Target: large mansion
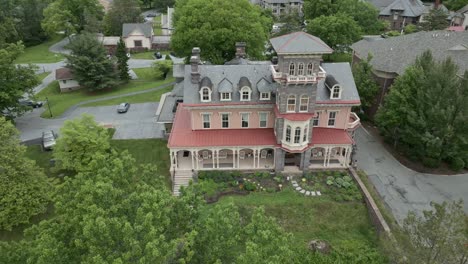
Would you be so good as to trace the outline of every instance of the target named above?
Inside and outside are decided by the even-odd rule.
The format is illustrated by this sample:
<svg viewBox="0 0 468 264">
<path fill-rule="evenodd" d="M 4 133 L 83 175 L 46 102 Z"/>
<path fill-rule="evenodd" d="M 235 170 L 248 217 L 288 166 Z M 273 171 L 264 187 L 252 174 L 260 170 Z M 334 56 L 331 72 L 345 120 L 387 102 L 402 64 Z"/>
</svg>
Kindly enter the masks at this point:
<svg viewBox="0 0 468 264">
<path fill-rule="evenodd" d="M 269 40 L 277 55 L 277 63 L 273 64 L 269 61 L 251 61 L 246 58 L 245 43 L 236 43 L 236 58 L 224 65 L 201 65 L 200 60 L 200 48 L 194 48 L 189 65 L 175 65 L 174 74 L 180 81 L 171 93 L 164 95 L 157 113 L 159 123 L 165 123 L 169 134 L 168 146 L 170 150 L 171 170 L 176 195 L 180 185 L 186 185 L 194 172 L 201 170 L 255 170 L 300 171 L 317 168 L 345 168 L 349 166 L 354 142 L 352 133 L 360 124 L 359 118 L 350 110 L 354 106 L 360 106 L 360 101 L 349 63 L 322 63 L 322 55 L 334 52 L 321 39 L 303 32 L 296 32 Z"/>
</svg>

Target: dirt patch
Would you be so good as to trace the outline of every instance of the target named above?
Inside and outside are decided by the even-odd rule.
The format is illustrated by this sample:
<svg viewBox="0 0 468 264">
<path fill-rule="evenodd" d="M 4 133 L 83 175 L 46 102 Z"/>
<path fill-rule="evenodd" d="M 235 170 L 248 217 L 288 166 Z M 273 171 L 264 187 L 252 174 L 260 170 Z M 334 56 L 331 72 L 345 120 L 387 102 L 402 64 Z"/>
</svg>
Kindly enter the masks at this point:
<svg viewBox="0 0 468 264">
<path fill-rule="evenodd" d="M 463 174 L 468 173 L 468 170 L 465 169 L 458 172 L 455 172 L 449 168 L 448 164 L 444 162 L 441 163 L 440 167 L 436 168 L 429 168 L 424 166 L 421 162 L 413 161 L 409 159 L 400 152 L 384 141 L 383 137 L 380 134 L 377 127 L 374 126 L 374 124 L 367 122 L 362 122 L 363 127 L 376 139 L 376 141 L 382 144 L 388 152 L 402 164 L 407 167 L 417 172 L 424 173 L 442 175 L 450 175 Z"/>
</svg>

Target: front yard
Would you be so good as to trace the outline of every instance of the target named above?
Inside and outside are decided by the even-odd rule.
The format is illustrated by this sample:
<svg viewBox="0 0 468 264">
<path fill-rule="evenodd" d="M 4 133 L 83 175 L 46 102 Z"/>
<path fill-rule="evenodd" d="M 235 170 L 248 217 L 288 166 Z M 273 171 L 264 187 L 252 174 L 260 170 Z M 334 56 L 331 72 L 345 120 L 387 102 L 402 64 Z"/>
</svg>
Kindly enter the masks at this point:
<svg viewBox="0 0 468 264">
<path fill-rule="evenodd" d="M 45 42 L 38 45 L 25 48 L 24 53 L 19 56 L 15 61 L 15 63 L 52 63 L 60 61 L 64 59 L 64 56 L 61 54 L 53 53 L 49 51 L 49 47 L 58 42 L 64 38 L 62 35 L 56 35 Z"/>
</svg>

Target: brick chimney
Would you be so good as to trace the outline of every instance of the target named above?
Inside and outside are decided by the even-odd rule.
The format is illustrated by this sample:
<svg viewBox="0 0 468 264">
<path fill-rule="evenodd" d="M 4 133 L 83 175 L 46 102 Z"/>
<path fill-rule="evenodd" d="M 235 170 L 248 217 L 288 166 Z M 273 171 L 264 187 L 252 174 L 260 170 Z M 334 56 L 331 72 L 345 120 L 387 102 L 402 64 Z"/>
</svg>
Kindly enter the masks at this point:
<svg viewBox="0 0 468 264">
<path fill-rule="evenodd" d="M 244 58 L 246 58 L 246 50 L 245 52 L 246 43 L 244 42 L 236 42 L 236 54 L 235 54 L 237 59 Z"/>
<path fill-rule="evenodd" d="M 192 55 L 190 60 L 191 66 L 191 82 L 194 84 L 198 84 L 200 80 L 199 66 L 200 60 L 200 48 L 196 47 L 195 46 L 192 50 Z"/>
</svg>

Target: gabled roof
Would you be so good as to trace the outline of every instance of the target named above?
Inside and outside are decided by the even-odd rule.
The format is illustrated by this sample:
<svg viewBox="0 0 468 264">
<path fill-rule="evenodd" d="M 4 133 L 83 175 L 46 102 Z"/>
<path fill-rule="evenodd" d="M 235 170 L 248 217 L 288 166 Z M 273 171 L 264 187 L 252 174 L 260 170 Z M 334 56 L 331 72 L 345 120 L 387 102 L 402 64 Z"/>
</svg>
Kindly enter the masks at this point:
<svg viewBox="0 0 468 264">
<path fill-rule="evenodd" d="M 361 59 L 366 59 L 369 53 L 372 54 L 372 59 L 370 62 L 375 70 L 391 73 L 396 73 L 401 75 L 405 71 L 406 67 L 414 63 L 415 59 L 426 50 L 430 50 L 436 60 L 444 60 L 450 56 L 454 63 L 458 65 L 460 75 L 468 68 L 468 50 L 460 49 L 461 45 L 467 45 L 468 41 L 468 31 L 456 32 L 441 30 L 436 31 L 423 31 L 411 34 L 383 39 L 378 41 L 372 41 L 362 40 L 353 44 L 351 47 L 354 51 L 354 54 Z"/>
<path fill-rule="evenodd" d="M 399 15 L 401 16 L 408 17 L 418 17 L 422 15 L 426 10 L 426 8 L 423 3 L 419 0 L 396 0 L 380 11 L 379 15 L 384 16 L 388 16 L 393 15 L 393 11 L 400 11 Z"/>
<path fill-rule="evenodd" d="M 382 10 L 388 6 L 396 0 L 366 0 L 367 2 L 371 4 L 379 10 L 379 11 Z"/>
<path fill-rule="evenodd" d="M 68 68 L 63 67 L 63 68 L 56 69 L 55 74 L 55 79 L 58 80 L 69 80 L 73 79 L 73 75 L 70 69 Z"/>
<path fill-rule="evenodd" d="M 152 28 L 151 24 L 143 23 L 124 23 L 122 29 L 122 35 L 123 37 L 127 37 L 131 34 L 135 32 L 135 33 L 142 34 L 146 37 L 151 37 L 152 35 Z"/>
<path fill-rule="evenodd" d="M 277 37 L 270 39 L 272 45 L 277 54 L 330 54 L 334 51 L 330 47 L 319 38 L 301 31 Z"/>
</svg>

